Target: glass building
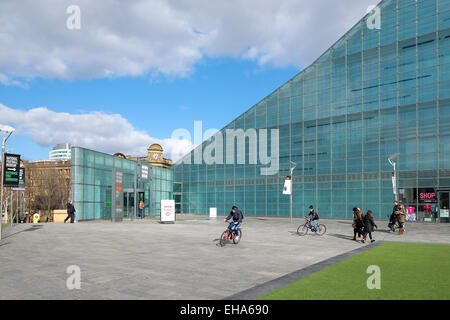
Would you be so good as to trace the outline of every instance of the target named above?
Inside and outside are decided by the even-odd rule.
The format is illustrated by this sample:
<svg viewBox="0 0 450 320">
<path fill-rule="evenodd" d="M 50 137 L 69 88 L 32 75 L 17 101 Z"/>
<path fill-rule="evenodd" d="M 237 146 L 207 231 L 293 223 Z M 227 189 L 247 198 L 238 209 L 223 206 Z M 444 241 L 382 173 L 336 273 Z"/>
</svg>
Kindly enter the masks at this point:
<svg viewBox="0 0 450 320">
<path fill-rule="evenodd" d="M 397 152 L 398 196 L 408 209 L 411 220 L 448 222 L 448 202 L 450 186 L 450 0 L 384 0 L 312 64 L 271 94 L 222 129 L 223 138 L 227 129 L 279 129 L 279 171 L 273 175 L 261 175 L 262 164 L 249 164 L 249 138 L 245 143 L 245 164 L 194 163 L 194 154 L 207 148 L 215 139 L 208 140 L 173 166 L 177 192 L 176 200 L 179 213 L 207 214 L 210 207 L 217 207 L 219 213 L 228 213 L 232 205 L 238 205 L 246 215 L 269 216 L 289 216 L 290 208 L 289 196 L 282 194 L 284 179 L 288 174 L 289 160 L 297 163 L 293 180 L 293 198 L 294 216 L 304 216 L 309 205 L 314 205 L 321 217 L 350 218 L 354 207 L 373 211 L 376 219 L 386 219 L 393 206 L 392 167 L 387 158 Z M 224 142 L 223 150 L 225 157 L 227 151 Z"/>
<path fill-rule="evenodd" d="M 144 216 L 160 215 L 160 204 L 161 200 L 173 199 L 173 172 L 169 169 L 157 167 L 146 164 L 149 168 L 147 180 L 139 179 L 139 166 L 137 162 L 78 147 L 72 147 L 71 180 L 71 194 L 76 210 L 76 220 L 112 219 L 113 197 L 113 189 L 116 189 L 116 183 L 113 179 L 113 171 L 122 173 L 122 182 L 120 188 L 120 199 L 122 210 L 122 218 L 133 218 L 135 202 L 135 193 L 137 205 L 141 200 L 145 202 Z"/>
</svg>

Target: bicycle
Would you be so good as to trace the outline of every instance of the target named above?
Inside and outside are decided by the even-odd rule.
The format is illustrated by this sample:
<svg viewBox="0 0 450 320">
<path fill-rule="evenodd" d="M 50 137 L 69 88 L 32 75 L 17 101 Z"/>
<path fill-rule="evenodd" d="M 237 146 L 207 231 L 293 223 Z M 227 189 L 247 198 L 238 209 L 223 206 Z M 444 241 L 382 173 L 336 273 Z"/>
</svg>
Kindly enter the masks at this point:
<svg viewBox="0 0 450 320">
<path fill-rule="evenodd" d="M 299 226 L 297 230 L 297 234 L 301 236 L 303 236 L 307 234 L 309 230 L 320 236 L 324 235 L 326 232 L 326 226 L 323 224 L 318 224 L 317 227 L 318 231 L 316 232 L 314 228 L 310 222 L 311 221 L 309 218 L 305 217 L 306 222 L 305 223 L 305 224 Z"/>
<path fill-rule="evenodd" d="M 242 237 L 242 230 L 243 229 L 239 228 L 239 238 L 236 239 L 236 231 L 234 227 L 234 222 L 231 222 L 228 226 L 227 228 L 222 234 L 220 238 L 220 246 L 225 246 L 225 245 L 228 240 L 232 240 L 234 244 L 238 244 L 240 241 Z"/>
</svg>

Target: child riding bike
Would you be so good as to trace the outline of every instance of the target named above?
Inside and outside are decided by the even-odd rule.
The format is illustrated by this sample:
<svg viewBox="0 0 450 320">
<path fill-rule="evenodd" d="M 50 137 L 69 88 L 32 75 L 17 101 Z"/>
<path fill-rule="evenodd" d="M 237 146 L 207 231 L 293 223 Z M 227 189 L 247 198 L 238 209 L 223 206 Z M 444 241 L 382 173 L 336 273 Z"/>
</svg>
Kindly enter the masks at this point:
<svg viewBox="0 0 450 320">
<path fill-rule="evenodd" d="M 224 219 L 225 222 L 229 222 L 227 221 L 232 218 L 233 220 L 230 224 L 229 228 L 232 230 L 235 230 L 236 236 L 236 240 L 239 240 L 240 235 L 239 230 L 240 227 L 242 222 L 243 216 L 242 212 L 235 206 L 233 206 L 231 211 L 229 215 L 226 219 Z"/>
</svg>

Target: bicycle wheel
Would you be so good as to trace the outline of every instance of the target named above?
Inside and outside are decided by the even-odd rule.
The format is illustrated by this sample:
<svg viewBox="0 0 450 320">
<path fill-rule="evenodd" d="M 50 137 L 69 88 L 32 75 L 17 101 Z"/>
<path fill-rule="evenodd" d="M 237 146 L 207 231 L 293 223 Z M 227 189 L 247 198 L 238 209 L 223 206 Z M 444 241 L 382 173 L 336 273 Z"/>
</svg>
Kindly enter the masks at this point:
<svg viewBox="0 0 450 320">
<path fill-rule="evenodd" d="M 225 230 L 222 234 L 220 238 L 220 245 L 223 246 L 225 245 L 227 240 L 228 240 L 228 230 Z"/>
<path fill-rule="evenodd" d="M 300 225 L 297 230 L 297 234 L 301 236 L 303 236 L 307 234 L 309 228 L 305 225 Z"/>
<path fill-rule="evenodd" d="M 317 234 L 320 236 L 324 235 L 326 232 L 326 226 L 322 224 L 320 224 L 319 223 L 318 228 Z"/>
<path fill-rule="evenodd" d="M 234 244 L 238 244 L 239 243 L 241 239 L 243 234 L 242 231 L 243 230 L 239 230 L 239 237 L 237 240 L 235 235 L 233 232 L 233 242 Z"/>
</svg>

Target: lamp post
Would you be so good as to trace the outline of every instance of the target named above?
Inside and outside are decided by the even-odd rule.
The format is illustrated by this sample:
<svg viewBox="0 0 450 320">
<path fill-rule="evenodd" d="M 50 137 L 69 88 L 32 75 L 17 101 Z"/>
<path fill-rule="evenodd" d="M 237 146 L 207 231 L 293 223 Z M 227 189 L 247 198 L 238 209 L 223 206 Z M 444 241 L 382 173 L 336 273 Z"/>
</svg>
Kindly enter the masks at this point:
<svg viewBox="0 0 450 320">
<path fill-rule="evenodd" d="M 4 163 L 5 153 L 5 146 L 6 142 L 15 130 L 15 129 L 9 126 L 0 124 L 0 133 L 6 135 L 1 137 L 2 141 L 2 158 L 1 156 L 2 169 L 1 171 L 2 173 L 0 178 L 1 182 L 1 188 L 0 209 L 0 241 L 2 236 L 1 235 L 2 233 L 1 228 L 3 212 L 3 196 L 4 188 L 3 183 L 4 169 L 5 167 Z"/>
<path fill-rule="evenodd" d="M 396 168 L 396 164 L 393 160 L 397 158 L 400 154 L 401 153 L 397 153 L 392 155 L 388 158 L 389 163 L 393 166 L 393 173 L 392 178 L 393 190 L 395 201 L 398 201 L 397 182 Z"/>
<path fill-rule="evenodd" d="M 292 161 L 290 161 L 290 166 L 291 186 L 290 203 L 290 220 L 292 224 L 292 220 L 293 200 L 293 172 L 296 167 L 296 163 Z"/>
</svg>

